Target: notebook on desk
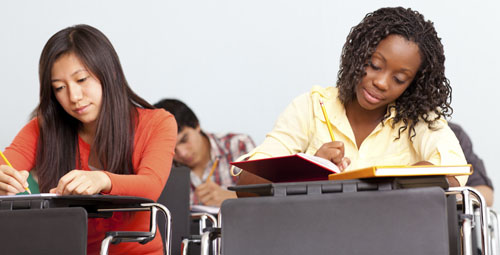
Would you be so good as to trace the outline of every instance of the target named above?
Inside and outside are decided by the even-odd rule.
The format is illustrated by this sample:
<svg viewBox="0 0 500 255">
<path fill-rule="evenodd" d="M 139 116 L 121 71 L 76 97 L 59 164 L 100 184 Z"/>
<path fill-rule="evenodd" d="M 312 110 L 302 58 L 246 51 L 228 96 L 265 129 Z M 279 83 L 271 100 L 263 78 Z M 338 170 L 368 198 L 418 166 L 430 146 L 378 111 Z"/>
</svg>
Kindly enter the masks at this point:
<svg viewBox="0 0 500 255">
<path fill-rule="evenodd" d="M 244 170 L 259 176 L 272 182 L 283 182 L 306 181 L 328 180 L 328 175 L 334 173 L 340 172 L 337 166 L 328 160 L 315 156 L 302 153 L 297 153 L 297 154 L 285 156 L 235 162 L 231 162 L 231 164 Z"/>
<path fill-rule="evenodd" d="M 428 165 L 406 166 L 374 166 L 346 171 L 340 173 L 330 174 L 328 178 L 330 180 L 341 180 L 365 178 L 390 177 L 417 176 L 432 176 L 436 175 L 451 176 L 468 175 L 472 174 L 473 170 L 472 166 L 470 165 Z"/>
<path fill-rule="evenodd" d="M 21 199 L 38 198 L 48 198 L 53 197 L 60 196 L 60 195 L 53 193 L 40 193 L 38 194 L 29 194 L 11 195 L 0 195 L 0 200 L 11 199 Z"/>
<path fill-rule="evenodd" d="M 191 213 L 208 213 L 213 215 L 217 215 L 218 214 L 220 209 L 219 207 L 202 205 L 191 205 L 190 209 Z"/>
<path fill-rule="evenodd" d="M 436 165 L 400 166 L 395 165 L 381 166 L 373 166 L 341 172 L 335 164 L 323 158 L 318 157 L 302 153 L 292 155 L 236 162 L 231 162 L 231 164 L 244 170 L 275 183 L 282 182 L 316 181 L 325 180 L 342 180 L 364 178 L 391 177 L 414 176 L 424 176 L 443 175 L 447 176 L 468 175 L 472 174 L 473 169 L 471 165 Z"/>
</svg>

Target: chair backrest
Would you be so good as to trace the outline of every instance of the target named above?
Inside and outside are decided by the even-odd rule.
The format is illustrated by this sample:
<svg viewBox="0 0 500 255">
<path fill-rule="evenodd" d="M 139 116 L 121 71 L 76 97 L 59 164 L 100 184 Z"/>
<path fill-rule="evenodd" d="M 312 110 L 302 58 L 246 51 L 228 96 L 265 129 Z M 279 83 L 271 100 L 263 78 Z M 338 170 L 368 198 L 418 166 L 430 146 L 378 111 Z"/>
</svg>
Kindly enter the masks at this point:
<svg viewBox="0 0 500 255">
<path fill-rule="evenodd" d="M 1 254 L 77 254 L 85 255 L 87 247 L 87 212 L 81 207 L 74 207 L 72 208 L 23 209 L 19 210 L 0 210 L 0 246 Z"/>
<path fill-rule="evenodd" d="M 371 254 L 399 254 L 416 255 L 449 254 L 448 226 L 447 219 L 446 197 L 443 189 L 437 187 L 382 191 L 373 191 L 266 197 L 244 198 L 224 201 L 221 208 L 222 223 L 222 254 L 272 254 L 276 255 L 311 254 Z"/>
<path fill-rule="evenodd" d="M 173 167 L 165 187 L 157 202 L 166 206 L 171 213 L 172 219 L 172 233 L 171 254 L 181 254 L 181 247 L 182 237 L 189 235 L 190 215 L 190 200 L 189 196 L 190 192 L 190 169 L 186 167 Z M 162 217 L 158 217 L 158 224 L 163 241 L 164 239 L 165 219 Z"/>
</svg>

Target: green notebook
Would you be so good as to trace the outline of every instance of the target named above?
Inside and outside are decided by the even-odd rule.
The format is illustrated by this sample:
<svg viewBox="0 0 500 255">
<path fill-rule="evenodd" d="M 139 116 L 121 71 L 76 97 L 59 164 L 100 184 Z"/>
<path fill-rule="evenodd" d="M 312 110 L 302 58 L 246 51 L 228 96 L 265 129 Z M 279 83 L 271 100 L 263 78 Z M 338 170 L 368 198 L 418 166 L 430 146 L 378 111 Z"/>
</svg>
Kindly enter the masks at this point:
<svg viewBox="0 0 500 255">
<path fill-rule="evenodd" d="M 31 171 L 27 180 L 29 185 L 29 188 L 32 194 L 38 194 L 40 193 L 38 184 L 34 179 L 31 173 Z M 26 191 L 16 194 L 19 195 L 25 195 L 29 193 Z"/>
</svg>

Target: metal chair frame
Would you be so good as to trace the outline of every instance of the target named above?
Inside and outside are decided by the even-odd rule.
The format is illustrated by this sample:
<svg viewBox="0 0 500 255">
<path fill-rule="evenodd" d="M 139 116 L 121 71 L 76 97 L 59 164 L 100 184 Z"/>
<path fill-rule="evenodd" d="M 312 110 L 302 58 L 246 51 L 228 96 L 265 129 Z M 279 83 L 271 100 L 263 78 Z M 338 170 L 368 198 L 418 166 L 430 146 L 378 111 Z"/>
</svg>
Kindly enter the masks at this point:
<svg viewBox="0 0 500 255">
<path fill-rule="evenodd" d="M 489 222 L 489 215 L 485 199 L 475 188 L 465 186 L 467 187 L 452 187 L 447 189 L 446 194 L 451 195 L 460 195 L 462 199 L 462 213 L 463 213 L 461 230 L 462 234 L 462 255 L 473 255 L 472 234 L 472 230 L 477 223 L 480 228 L 481 238 L 480 243 L 483 255 L 488 255 L 492 254 L 490 249 L 491 245 L 491 241 L 490 234 L 488 230 Z M 480 223 L 474 222 L 474 211 L 476 207 L 479 214 Z"/>
<path fill-rule="evenodd" d="M 100 255 L 108 255 L 109 244 L 116 244 L 122 242 L 135 242 L 146 243 L 153 239 L 156 235 L 157 223 L 157 212 L 160 211 L 166 216 L 166 227 L 165 244 L 164 251 L 166 255 L 171 255 L 171 235 L 172 231 L 171 226 L 172 221 L 170 212 L 164 205 L 157 203 L 144 203 L 139 205 L 141 207 L 133 208 L 124 208 L 102 209 L 98 209 L 98 212 L 105 212 L 128 211 L 150 211 L 150 228 L 149 232 L 132 232 L 128 231 L 112 232 L 108 232 L 105 237 L 101 244 L 101 248 Z"/>
<path fill-rule="evenodd" d="M 199 221 L 199 236 L 195 236 L 195 238 L 184 238 L 182 241 L 182 255 L 187 255 L 188 249 L 190 243 L 201 243 L 201 253 L 204 254 L 204 253 L 209 254 L 210 246 L 210 242 L 204 241 L 203 236 L 211 231 L 207 231 L 207 222 L 210 221 L 212 226 L 219 227 L 220 222 L 212 215 L 208 213 L 191 213 L 191 218 Z M 214 239 L 212 242 L 212 254 L 220 254 L 219 247 L 219 241 Z M 220 211 L 219 214 L 220 216 Z"/>
<path fill-rule="evenodd" d="M 489 220 L 489 228 L 490 240 L 490 248 L 491 254 L 498 254 L 499 252 L 500 245 L 499 232 L 499 226 L 498 215 L 496 211 L 494 209 L 488 208 Z"/>
</svg>

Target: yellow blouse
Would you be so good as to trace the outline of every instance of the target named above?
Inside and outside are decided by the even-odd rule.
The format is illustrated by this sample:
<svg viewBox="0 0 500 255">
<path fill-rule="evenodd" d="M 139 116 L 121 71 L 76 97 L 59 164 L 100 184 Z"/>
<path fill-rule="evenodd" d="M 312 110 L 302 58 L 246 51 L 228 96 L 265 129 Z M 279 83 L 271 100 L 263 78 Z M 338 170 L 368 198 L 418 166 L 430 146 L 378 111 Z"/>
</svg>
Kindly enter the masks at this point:
<svg viewBox="0 0 500 255">
<path fill-rule="evenodd" d="M 423 120 L 416 124 L 415 128 L 416 136 L 410 141 L 408 131 L 403 132 L 397 140 L 399 127 L 403 126 L 401 122 L 392 127 L 393 118 L 395 114 L 394 109 L 390 117 L 377 126 L 358 148 L 354 135 L 346 115 L 345 108 L 338 98 L 338 89 L 334 87 L 323 88 L 315 85 L 311 91 L 296 98 L 292 102 L 279 117 L 273 130 L 267 134 L 264 142 L 247 155 L 254 159 L 287 155 L 302 152 L 313 155 L 324 143 L 332 141 L 331 139 L 319 101 L 323 101 L 331 123 L 335 139 L 343 142 L 345 147 L 345 156 L 351 159 L 351 164 L 345 171 L 376 165 L 411 165 L 420 161 L 428 161 L 436 165 L 454 165 L 467 164 L 463 152 L 457 139 L 453 132 L 448 126 L 446 120 L 439 119 L 431 130 Z M 468 176 L 457 176 L 461 186 L 465 185 Z"/>
</svg>

